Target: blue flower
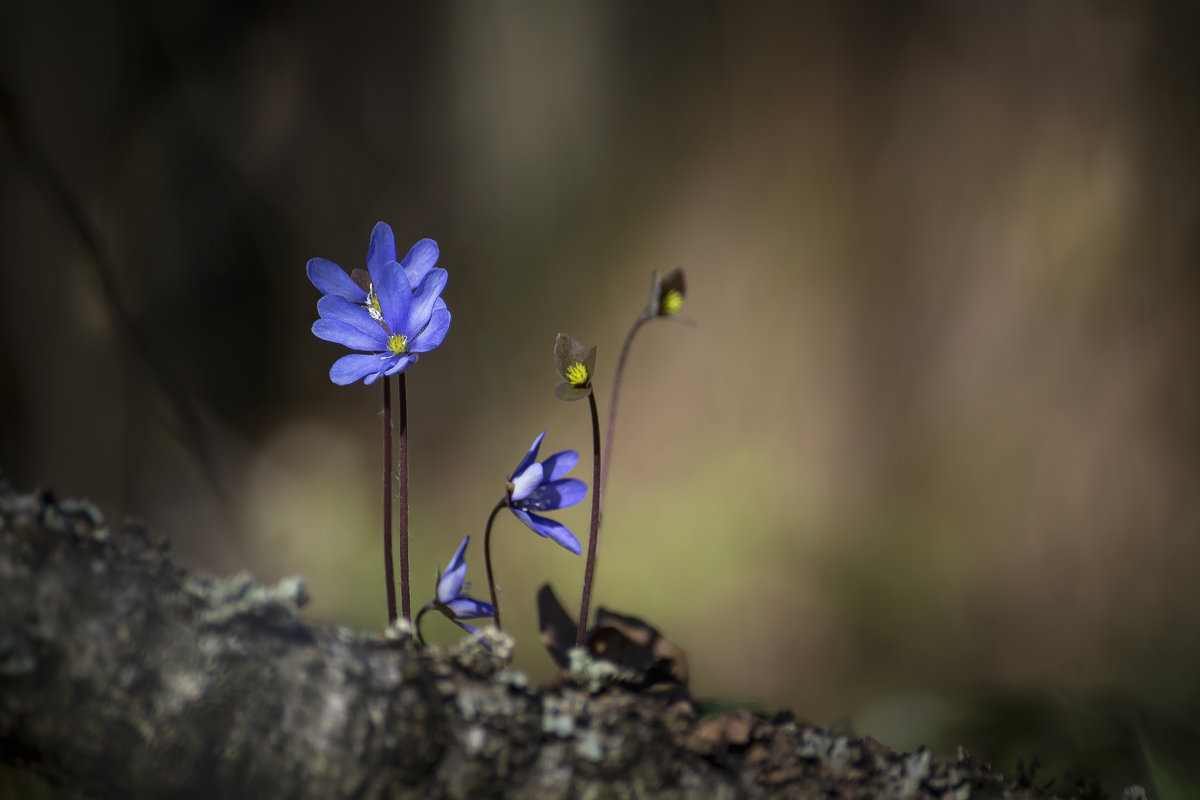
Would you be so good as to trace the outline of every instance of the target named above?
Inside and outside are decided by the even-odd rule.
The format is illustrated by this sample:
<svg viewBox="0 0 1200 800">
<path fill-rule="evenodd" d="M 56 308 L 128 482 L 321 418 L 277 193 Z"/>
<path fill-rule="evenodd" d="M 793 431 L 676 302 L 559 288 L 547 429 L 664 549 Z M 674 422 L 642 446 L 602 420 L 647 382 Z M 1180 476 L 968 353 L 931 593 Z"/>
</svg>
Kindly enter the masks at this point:
<svg viewBox="0 0 1200 800">
<path fill-rule="evenodd" d="M 311 329 L 319 338 L 365 352 L 346 355 L 334 362 L 329 377 L 336 384 L 345 385 L 362 379 L 368 385 L 380 378 L 402 372 L 418 360 L 419 354 L 436 349 L 442 342 L 449 328 L 451 316 L 441 295 L 448 278 L 445 270 L 434 267 L 438 255 L 437 244 L 427 239 L 415 244 L 401 263 L 396 261 L 393 235 L 389 227 L 382 222 L 375 225 L 367 259 L 369 281 L 361 275 L 357 281 L 332 262 L 319 258 L 308 261 L 307 272 L 310 280 L 324 295 L 317 303 L 319 318 Z"/>
<path fill-rule="evenodd" d="M 469 536 L 464 538 L 451 560 L 444 574 L 439 575 L 437 586 L 436 599 L 432 604 L 463 629 L 478 636 L 478 632 L 474 627 L 460 621 L 464 619 L 475 619 L 495 616 L 491 604 L 472 598 L 464 592 L 470 588 L 465 582 L 467 566 L 465 562 L 465 550 L 469 541 Z"/>
<path fill-rule="evenodd" d="M 572 450 L 558 452 L 539 463 L 536 459 L 540 445 L 545 435 L 544 431 L 535 440 L 531 448 L 513 472 L 507 483 L 508 505 L 513 514 L 538 535 L 549 538 L 575 554 L 581 554 L 581 545 L 570 530 L 557 521 L 538 515 L 534 511 L 550 511 L 575 505 L 586 497 L 587 485 L 580 480 L 561 478 L 578 463 L 578 453 Z"/>
<path fill-rule="evenodd" d="M 369 306 L 370 285 L 366 285 L 372 275 L 390 262 L 397 261 L 393 231 L 385 222 L 378 222 L 373 229 L 367 257 L 368 272 L 364 277 L 361 270 L 354 270 L 354 274 L 348 275 L 338 264 L 323 258 L 312 258 L 307 265 L 307 273 L 310 280 L 322 294 L 340 296 L 355 304 Z M 414 244 L 400 264 L 413 287 L 417 287 L 439 259 L 439 248 L 432 239 L 423 239 Z M 363 278 L 361 286 L 358 280 L 359 276 Z"/>
<path fill-rule="evenodd" d="M 437 601 L 449 608 L 460 619 L 470 619 L 494 616 L 494 611 L 490 604 L 470 597 L 463 592 L 470 588 L 465 579 L 467 566 L 465 562 L 465 552 L 470 536 L 464 538 L 451 560 L 445 573 L 439 576 L 437 588 Z"/>
</svg>

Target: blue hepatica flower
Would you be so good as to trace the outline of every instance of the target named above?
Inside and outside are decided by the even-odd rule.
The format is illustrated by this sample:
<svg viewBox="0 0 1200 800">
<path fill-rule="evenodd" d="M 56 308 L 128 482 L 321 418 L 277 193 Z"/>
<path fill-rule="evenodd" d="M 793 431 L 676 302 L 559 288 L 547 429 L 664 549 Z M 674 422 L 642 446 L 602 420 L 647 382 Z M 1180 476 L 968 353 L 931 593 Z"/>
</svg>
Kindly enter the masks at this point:
<svg viewBox="0 0 1200 800">
<path fill-rule="evenodd" d="M 438 578 L 435 606 L 441 610 L 450 612 L 447 616 L 464 630 L 477 635 L 478 631 L 473 627 L 459 620 L 490 617 L 494 615 L 493 607 L 488 603 L 473 598 L 465 593 L 469 588 L 469 584 L 465 583 L 466 569 L 465 552 L 470 537 L 465 537 L 461 543 L 443 574 Z"/>
<path fill-rule="evenodd" d="M 582 480 L 562 478 L 578 463 L 578 452 L 571 450 L 558 452 L 539 463 L 536 459 L 540 445 L 545 435 L 544 431 L 537 438 L 508 481 L 508 506 L 515 516 L 536 533 L 549 538 L 575 554 L 581 554 L 581 544 L 565 525 L 532 512 L 556 510 L 577 504 L 585 498 L 588 488 Z"/>
<path fill-rule="evenodd" d="M 311 329 L 319 338 L 365 352 L 346 355 L 334 362 L 329 376 L 335 384 L 344 385 L 363 379 L 366 384 L 374 383 L 380 377 L 401 373 L 418 360 L 419 354 L 436 349 L 442 342 L 449 328 L 451 316 L 441 295 L 448 277 L 445 270 L 435 267 L 439 251 L 435 242 L 425 239 L 413 246 L 402 262 L 396 261 L 394 238 L 390 227 L 380 221 L 373 231 L 367 259 L 368 273 L 352 277 L 330 260 L 315 258 L 308 261 L 307 272 L 310 280 L 324 295 L 317 303 L 319 318 Z"/>
</svg>

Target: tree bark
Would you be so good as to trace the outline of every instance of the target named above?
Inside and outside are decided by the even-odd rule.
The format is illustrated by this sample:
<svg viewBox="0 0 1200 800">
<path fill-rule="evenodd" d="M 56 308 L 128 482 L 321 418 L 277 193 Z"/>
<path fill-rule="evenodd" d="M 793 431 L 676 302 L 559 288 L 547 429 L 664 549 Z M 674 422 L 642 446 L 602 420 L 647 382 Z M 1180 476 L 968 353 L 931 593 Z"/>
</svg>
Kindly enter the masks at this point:
<svg viewBox="0 0 1200 800">
<path fill-rule="evenodd" d="M 172 561 L 163 542 L 135 524 L 113 530 L 88 501 L 56 501 L 46 493 L 23 496 L 0 484 L 0 763 L 36 772 L 78 796 L 108 798 L 622 798 L 1035 797 L 1037 791 L 994 774 L 965 755 L 954 761 L 932 759 L 926 750 L 901 755 L 868 738 L 841 737 L 798 724 L 786 713 L 767 719 L 742 711 L 701 721 L 689 702 L 637 690 L 627 677 L 608 675 L 597 661 L 548 687 L 534 688 L 504 662 L 511 649 L 500 639 L 491 654 L 469 639 L 457 647 L 421 649 L 401 625 L 377 634 L 311 624 L 296 614 L 306 597 L 299 578 L 263 587 L 244 574 L 222 579 L 189 572 Z"/>
</svg>

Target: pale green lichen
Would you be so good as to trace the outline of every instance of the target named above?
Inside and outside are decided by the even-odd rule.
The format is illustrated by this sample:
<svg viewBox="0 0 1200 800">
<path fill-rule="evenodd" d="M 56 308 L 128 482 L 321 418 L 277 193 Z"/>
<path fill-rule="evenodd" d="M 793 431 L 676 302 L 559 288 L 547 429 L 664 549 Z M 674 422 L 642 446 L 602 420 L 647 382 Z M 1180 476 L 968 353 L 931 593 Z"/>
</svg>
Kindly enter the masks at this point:
<svg viewBox="0 0 1200 800">
<path fill-rule="evenodd" d="M 529 679 L 527 674 L 521 671 L 511 669 L 506 667 L 495 674 L 495 681 L 511 686 L 516 689 L 523 690 L 529 687 Z"/>
<path fill-rule="evenodd" d="M 576 647 L 568 651 L 569 664 L 565 676 L 573 684 L 587 688 L 590 693 L 595 694 L 608 685 L 621 681 L 637 681 L 639 677 L 635 672 L 622 668 L 610 661 L 592 657 L 586 649 Z"/>
<path fill-rule="evenodd" d="M 511 662 L 515 649 L 515 638 L 507 632 L 489 625 L 480 631 L 481 635 L 489 644 L 491 654 L 500 661 L 506 664 Z"/>
<path fill-rule="evenodd" d="M 487 733 L 483 726 L 477 725 L 472 725 L 465 730 L 460 740 L 462 744 L 463 750 L 468 757 L 473 758 L 482 754 L 486 743 Z"/>
<path fill-rule="evenodd" d="M 413 638 L 415 634 L 415 629 L 410 619 L 400 616 L 383 631 L 384 638 L 390 640 L 405 640 Z"/>
<path fill-rule="evenodd" d="M 467 721 L 471 721 L 475 719 L 480 712 L 473 693 L 465 691 L 458 693 L 455 697 L 456 704 L 459 713 L 462 718 Z M 453 692 L 453 685 L 448 687 L 448 689 Z"/>
<path fill-rule="evenodd" d="M 49 505 L 42 508 L 41 521 L 43 526 L 53 532 L 62 534 L 69 533 L 67 519 L 55 506 Z"/>
<path fill-rule="evenodd" d="M 99 508 L 91 501 L 85 499 L 67 498 L 58 503 L 59 509 L 68 516 L 83 516 L 93 529 L 102 526 L 104 521 L 103 515 Z"/>
<path fill-rule="evenodd" d="M 850 764 L 851 755 L 850 742 L 847 737 L 836 737 L 829 748 L 827 763 L 832 774 L 839 779 L 846 774 Z"/>
<path fill-rule="evenodd" d="M 482 683 L 465 686 L 459 686 L 450 681 L 448 696 L 452 696 L 459 713 L 464 720 L 470 721 L 480 718 L 501 718 L 513 713 L 514 703 L 507 688 L 489 683 Z"/>
<path fill-rule="evenodd" d="M 904 797 L 912 796 L 925 778 L 930 774 L 931 752 L 922 748 L 903 759 L 903 777 L 897 788 L 897 796 Z"/>
<path fill-rule="evenodd" d="M 579 710 L 576 702 L 569 696 L 560 696 L 550 695 L 543 698 L 542 711 L 542 729 L 545 734 L 562 738 L 569 738 L 574 734 L 576 727 L 576 717 Z"/>
<path fill-rule="evenodd" d="M 196 597 L 207 599 L 209 607 L 201 615 L 202 622 L 213 625 L 222 624 L 240 616 L 273 611 L 292 615 L 307 602 L 307 594 L 303 578 L 296 576 L 286 577 L 274 586 L 266 586 L 257 583 L 249 573 L 243 571 L 227 579 L 217 579 L 189 577 L 184 584 L 184 591 Z"/>
<path fill-rule="evenodd" d="M 801 731 L 800 740 L 796 748 L 796 754 L 807 759 L 822 760 L 833 747 L 833 737 L 817 729 L 806 728 Z"/>
<path fill-rule="evenodd" d="M 601 737 L 595 729 L 586 729 L 576 738 L 576 752 L 582 759 L 595 763 L 604 761 L 605 751 Z"/>
</svg>

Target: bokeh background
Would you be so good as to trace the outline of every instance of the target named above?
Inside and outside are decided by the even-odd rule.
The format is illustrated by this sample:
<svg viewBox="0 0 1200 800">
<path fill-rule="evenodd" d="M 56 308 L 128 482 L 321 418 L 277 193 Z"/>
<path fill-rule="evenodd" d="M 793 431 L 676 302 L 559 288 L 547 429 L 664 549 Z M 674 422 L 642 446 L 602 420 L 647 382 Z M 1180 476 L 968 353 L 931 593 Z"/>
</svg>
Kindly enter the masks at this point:
<svg viewBox="0 0 1200 800">
<path fill-rule="evenodd" d="M 312 620 L 372 629 L 385 623 L 379 537 L 380 387 L 334 387 L 326 372 L 341 350 L 310 335 L 317 296 L 303 269 L 314 255 L 362 268 L 373 223 L 390 222 L 402 249 L 423 236 L 439 241 L 454 321 L 446 343 L 409 372 L 414 602 L 432 595 L 434 572 L 467 533 L 475 588 L 486 595 L 479 545 L 485 518 L 533 436 L 547 428 L 546 452 L 575 447 L 590 482 L 587 405 L 556 402 L 551 347 L 560 329 L 598 347 L 601 414 L 621 338 L 646 299 L 652 270 L 687 269 L 691 326 L 655 322 L 640 333 L 626 374 L 605 518 L 595 602 L 646 619 L 688 650 L 696 695 L 793 709 L 804 720 L 950 754 L 958 743 L 1004 770 L 1040 758 L 1038 781 L 1073 771 L 1115 790 L 1136 780 L 1164 797 L 1196 788 L 1200 597 L 1200 386 L 1196 298 L 1200 236 L 1200 8 L 1192 3 L 554 3 L 47 2 L 0 7 L 3 128 L 0 146 L 0 464 L 15 486 L 93 498 L 113 520 L 134 514 L 170 538 L 185 565 L 215 572 L 307 577 Z M 548 580 L 568 605 L 576 601 L 584 563 L 506 517 L 498 519 L 496 568 L 519 667 L 544 680 L 552 667 L 536 638 L 535 589 Z M 587 505 L 558 515 L 584 538 Z M 457 631 L 434 619 L 431 638 L 449 642 Z"/>
</svg>

